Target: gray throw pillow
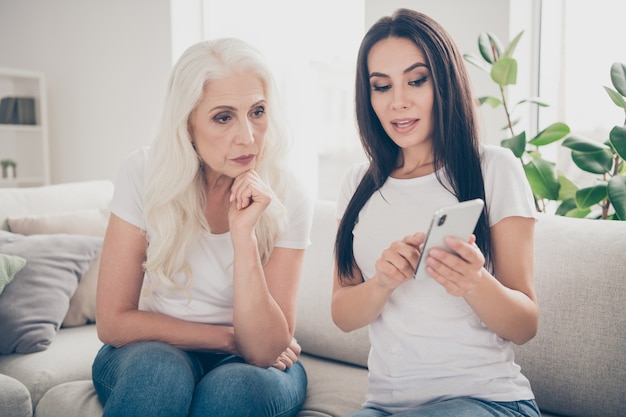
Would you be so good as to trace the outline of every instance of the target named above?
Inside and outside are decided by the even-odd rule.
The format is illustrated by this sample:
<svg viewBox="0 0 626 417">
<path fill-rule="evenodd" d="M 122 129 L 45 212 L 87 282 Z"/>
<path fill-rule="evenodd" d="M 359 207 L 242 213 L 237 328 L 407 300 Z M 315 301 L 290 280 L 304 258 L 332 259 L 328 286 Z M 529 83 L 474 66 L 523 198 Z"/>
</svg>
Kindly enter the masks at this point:
<svg viewBox="0 0 626 417">
<path fill-rule="evenodd" d="M 38 235 L 25 236 L 0 230 L 0 253 L 19 256 L 26 259 L 26 264 L 15 276 L 0 295 L 0 354 L 21 353 L 31 353 L 47 349 L 59 328 L 68 310 L 70 299 L 77 287 L 79 280 L 89 267 L 90 263 L 100 252 L 103 238 L 99 237 L 64 234 Z"/>
</svg>

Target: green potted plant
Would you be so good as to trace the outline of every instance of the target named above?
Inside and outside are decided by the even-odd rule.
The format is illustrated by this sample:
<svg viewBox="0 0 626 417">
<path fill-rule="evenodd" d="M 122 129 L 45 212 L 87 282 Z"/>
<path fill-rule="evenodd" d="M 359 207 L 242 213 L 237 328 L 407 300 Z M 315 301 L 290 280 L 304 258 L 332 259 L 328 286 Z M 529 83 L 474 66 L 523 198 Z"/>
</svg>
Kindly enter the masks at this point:
<svg viewBox="0 0 626 417">
<path fill-rule="evenodd" d="M 15 178 L 16 176 L 16 163 L 14 160 L 8 159 L 2 159 L 4 160 L 0 160 L 0 164 L 2 168 L 2 178 L 9 179 Z"/>
<path fill-rule="evenodd" d="M 535 105 L 546 108 L 547 104 L 536 98 L 523 99 L 511 105 L 507 100 L 506 88 L 517 83 L 517 61 L 512 57 L 516 47 L 524 32 L 521 32 L 504 48 L 498 38 L 492 34 L 484 32 L 479 35 L 478 43 L 480 57 L 470 53 L 463 54 L 466 61 L 487 72 L 499 88 L 500 97 L 487 96 L 479 98 L 480 104 L 488 104 L 495 108 L 503 106 L 507 122 L 504 128 L 510 135 L 501 141 L 501 146 L 509 148 L 521 162 L 534 195 L 537 210 L 544 212 L 551 201 L 557 203 L 556 214 L 573 217 L 591 217 L 610 219 L 626 220 L 626 168 L 624 162 L 626 151 L 626 126 L 615 126 L 611 132 L 609 140 L 603 144 L 571 135 L 569 126 L 561 122 L 550 124 L 528 141 L 525 131 L 515 133 L 515 127 L 520 120 L 513 118 L 519 105 Z M 561 141 L 561 145 L 570 149 L 573 162 L 583 171 L 602 176 L 592 187 L 581 188 L 563 174 L 554 163 L 543 158 L 540 147 Z M 611 78 L 614 89 L 605 87 L 614 103 L 626 111 L 626 65 L 615 63 L 611 69 Z M 591 209 L 598 205 L 600 214 Z"/>
</svg>

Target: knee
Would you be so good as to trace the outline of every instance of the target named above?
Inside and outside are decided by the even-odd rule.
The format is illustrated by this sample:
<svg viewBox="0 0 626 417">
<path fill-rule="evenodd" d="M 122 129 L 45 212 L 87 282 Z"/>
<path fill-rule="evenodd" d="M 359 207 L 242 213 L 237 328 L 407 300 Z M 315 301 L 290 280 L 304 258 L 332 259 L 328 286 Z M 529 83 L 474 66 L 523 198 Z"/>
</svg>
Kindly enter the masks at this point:
<svg viewBox="0 0 626 417">
<path fill-rule="evenodd" d="M 260 416 L 289 415 L 293 411 L 295 416 L 306 395 L 306 375 L 303 368 L 299 364 L 288 372 L 284 372 L 273 368 L 266 369 L 242 363 L 229 363 L 218 367 L 207 374 L 196 387 L 192 405 L 192 416 L 206 414 L 213 410 L 229 410 L 231 416 Z"/>
</svg>

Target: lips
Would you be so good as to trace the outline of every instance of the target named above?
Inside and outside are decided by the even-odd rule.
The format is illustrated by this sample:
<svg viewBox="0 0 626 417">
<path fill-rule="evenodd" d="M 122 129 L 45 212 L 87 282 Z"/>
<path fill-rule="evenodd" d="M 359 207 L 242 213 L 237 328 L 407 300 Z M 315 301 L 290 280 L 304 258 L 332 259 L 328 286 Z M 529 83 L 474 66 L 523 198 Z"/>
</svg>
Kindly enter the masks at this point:
<svg viewBox="0 0 626 417">
<path fill-rule="evenodd" d="M 254 159 L 256 155 L 252 154 L 248 154 L 250 155 L 243 155 L 239 157 L 232 159 L 235 162 L 241 165 L 246 165 L 250 163 Z"/>
<path fill-rule="evenodd" d="M 416 119 L 410 118 L 412 119 L 398 119 L 391 121 L 391 124 L 396 131 L 400 133 L 405 133 L 411 130 L 416 124 L 419 120 L 420 119 Z"/>
</svg>

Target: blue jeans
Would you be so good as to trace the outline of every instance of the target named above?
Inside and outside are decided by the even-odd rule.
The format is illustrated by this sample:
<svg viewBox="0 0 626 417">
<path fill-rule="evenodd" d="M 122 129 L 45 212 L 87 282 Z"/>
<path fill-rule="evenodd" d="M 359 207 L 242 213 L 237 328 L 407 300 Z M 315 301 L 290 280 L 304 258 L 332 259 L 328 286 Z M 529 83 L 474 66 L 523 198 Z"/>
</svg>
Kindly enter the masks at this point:
<svg viewBox="0 0 626 417">
<path fill-rule="evenodd" d="M 274 368 L 260 368 L 244 363 L 242 358 L 230 355 L 188 352 L 161 342 L 139 342 L 119 348 L 104 345 L 96 356 L 92 369 L 92 378 L 98 396 L 104 407 L 104 417 L 165 417 L 256 416 L 288 417 L 296 415 L 304 402 L 307 386 L 306 372 L 299 361 L 285 371 Z"/>
<path fill-rule="evenodd" d="M 427 405 L 418 409 L 393 414 L 394 417 L 540 417 L 540 412 L 534 400 L 528 400 L 513 402 L 495 402 L 471 398 L 457 398 Z M 350 414 L 345 417 L 384 417 L 392 415 L 383 411 L 371 408 L 365 408 Z"/>
</svg>

